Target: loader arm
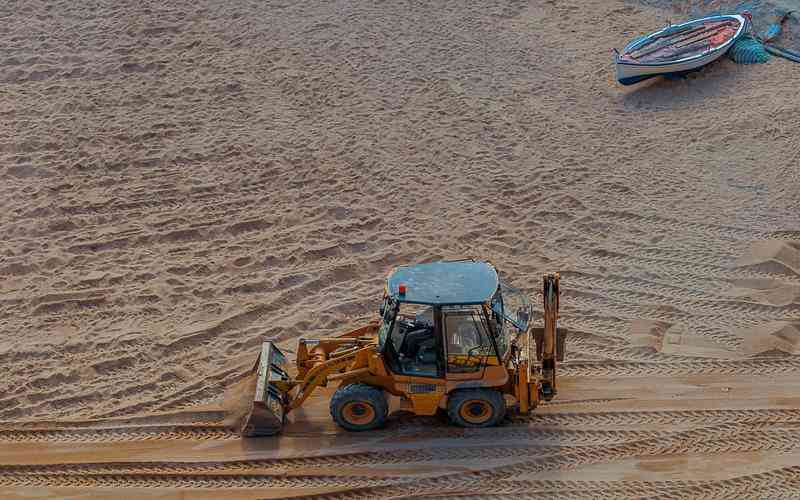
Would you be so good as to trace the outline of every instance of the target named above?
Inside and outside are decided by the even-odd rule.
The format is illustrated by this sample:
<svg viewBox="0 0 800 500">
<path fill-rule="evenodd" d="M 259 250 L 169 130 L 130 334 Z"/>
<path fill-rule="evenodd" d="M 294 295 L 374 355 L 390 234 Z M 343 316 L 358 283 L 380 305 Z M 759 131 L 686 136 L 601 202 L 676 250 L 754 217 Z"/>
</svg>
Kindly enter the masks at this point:
<svg viewBox="0 0 800 500">
<path fill-rule="evenodd" d="M 298 392 L 288 405 L 287 412 L 297 408 L 302 405 L 315 389 L 321 385 L 326 385 L 328 376 L 339 372 L 347 368 L 362 354 L 374 349 L 374 345 L 368 345 L 365 347 L 355 348 L 340 354 L 322 363 L 316 365 L 308 371 L 305 377 L 298 385 Z"/>
</svg>

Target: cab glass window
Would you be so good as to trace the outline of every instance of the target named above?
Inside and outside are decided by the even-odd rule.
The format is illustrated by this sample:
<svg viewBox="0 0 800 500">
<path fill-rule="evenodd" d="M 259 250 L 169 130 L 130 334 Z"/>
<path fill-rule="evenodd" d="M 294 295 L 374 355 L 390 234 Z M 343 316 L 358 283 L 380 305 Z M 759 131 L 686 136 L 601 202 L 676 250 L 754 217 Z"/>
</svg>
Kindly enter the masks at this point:
<svg viewBox="0 0 800 500">
<path fill-rule="evenodd" d="M 447 370 L 452 373 L 461 373 L 476 372 L 482 369 L 488 356 L 493 355 L 493 348 L 480 311 L 472 309 L 443 310 L 447 360 Z"/>
<path fill-rule="evenodd" d="M 396 373 L 413 376 L 430 377 L 439 377 L 442 371 L 441 348 L 436 336 L 433 321 L 433 312 L 431 307 L 411 304 L 403 304 L 389 334 L 387 357 L 390 369 Z"/>
<path fill-rule="evenodd" d="M 379 350 L 382 350 L 392 328 L 393 327 L 398 308 L 398 304 L 389 297 L 385 297 L 380 309 L 381 321 L 378 331 L 378 338 Z"/>
</svg>

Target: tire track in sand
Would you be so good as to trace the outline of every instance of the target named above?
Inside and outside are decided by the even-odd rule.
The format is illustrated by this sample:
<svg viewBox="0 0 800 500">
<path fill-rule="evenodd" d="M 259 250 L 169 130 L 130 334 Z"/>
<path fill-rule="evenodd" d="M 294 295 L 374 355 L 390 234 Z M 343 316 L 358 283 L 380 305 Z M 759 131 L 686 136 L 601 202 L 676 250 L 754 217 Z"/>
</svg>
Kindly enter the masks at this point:
<svg viewBox="0 0 800 500">
<path fill-rule="evenodd" d="M 426 498 L 467 499 L 481 498 L 490 499 L 534 499 L 545 498 L 588 499 L 646 499 L 654 497 L 668 499 L 702 498 L 706 499 L 727 498 L 767 498 L 774 499 L 789 498 L 794 499 L 800 496 L 800 467 L 792 466 L 715 481 L 516 481 L 483 482 L 480 486 L 480 494 L 471 494 L 467 492 L 452 494 L 426 496 Z M 413 498 L 409 496 L 393 496 L 394 499 Z M 306 498 L 324 498 L 308 496 Z"/>
<path fill-rule="evenodd" d="M 795 372 L 800 370 L 800 360 L 796 357 L 789 358 L 777 358 L 734 360 L 713 360 L 674 362 L 643 362 L 609 361 L 574 363 L 564 363 L 559 369 L 562 376 L 599 377 L 630 377 L 661 376 L 666 377 L 700 375 L 756 375 L 761 376 Z"/>
<path fill-rule="evenodd" d="M 296 476 L 255 474 L 251 475 L 242 474 L 238 475 L 189 474 L 184 475 L 166 474 L 57 474 L 50 473 L 43 475 L 0 475 L 0 486 L 33 487 L 122 488 L 186 488 L 199 489 L 248 488 L 281 488 L 360 487 L 399 483 L 414 480 L 410 477 L 379 478 L 352 476 L 320 475 L 300 475 Z"/>
<path fill-rule="evenodd" d="M 363 488 L 323 495 L 314 495 L 303 498 L 332 499 L 356 499 L 380 497 L 385 498 L 400 498 L 432 494 L 457 493 L 461 490 L 482 491 L 487 482 L 506 480 L 516 476 L 556 469 L 561 470 L 573 469 L 581 466 L 646 455 L 698 453 L 713 454 L 754 451 L 768 449 L 782 451 L 795 450 L 800 444 L 796 440 L 794 430 L 780 432 L 778 436 L 769 436 L 769 432 L 752 432 L 750 424 L 743 424 L 714 426 L 674 433 L 650 439 L 601 448 L 571 450 L 558 456 L 538 458 L 509 465 L 502 465 L 464 473 L 446 474 L 432 478 L 418 480 L 412 483 Z M 764 447 L 759 446 L 759 440 L 768 444 Z M 799 465 L 792 473 L 796 475 L 800 469 Z M 756 434 L 758 439 L 752 439 Z"/>
<path fill-rule="evenodd" d="M 642 411 L 595 412 L 567 413 L 534 413 L 530 415 L 518 415 L 510 417 L 512 422 L 525 423 L 538 423 L 542 424 L 596 427 L 618 427 L 627 428 L 631 426 L 676 425 L 697 425 L 723 423 L 756 422 L 787 423 L 800 423 L 800 409 L 715 409 L 711 410 L 688 410 Z"/>
<path fill-rule="evenodd" d="M 412 493 L 442 493 L 479 485 L 482 489 L 486 483 L 509 479 L 519 474 L 537 472 L 556 468 L 561 469 L 641 455 L 692 453 L 712 454 L 764 450 L 790 451 L 800 446 L 795 437 L 795 428 L 787 429 L 767 422 L 758 424 L 742 423 L 713 426 L 662 435 L 616 445 L 597 447 L 561 449 L 559 455 L 548 456 L 533 448 L 525 450 L 527 455 L 535 455 L 534 459 L 475 471 L 444 474 L 431 478 L 415 479 L 405 476 L 375 478 L 362 476 L 259 474 L 219 474 L 219 472 L 261 469 L 280 463 L 281 459 L 199 463 L 161 462 L 124 462 L 112 464 L 96 463 L 83 464 L 13 465 L 0 467 L 0 485 L 34 487 L 91 487 L 214 488 L 234 488 L 323 487 L 352 488 L 343 496 L 338 493 L 324 498 L 361 498 L 375 496 L 394 496 L 399 490 L 403 496 Z M 379 453 L 386 459 L 373 460 L 373 452 L 319 458 L 331 467 L 351 466 L 360 461 L 366 467 L 389 460 L 393 463 L 413 461 L 415 451 L 397 451 L 385 450 Z M 486 453 L 489 448 L 481 447 L 471 451 L 460 450 L 459 456 L 483 460 L 496 457 Z M 298 466 L 318 466 L 313 457 L 296 459 Z"/>
<path fill-rule="evenodd" d="M 407 424 L 400 423 L 397 429 L 375 432 L 375 436 L 390 435 L 418 436 L 421 440 L 431 437 L 454 438 L 496 438 L 508 436 L 514 439 L 525 438 L 560 438 L 569 437 L 569 431 L 577 441 L 592 444 L 603 444 L 654 436 L 652 432 L 631 431 L 630 426 L 674 425 L 679 426 L 731 423 L 800 423 L 800 409 L 736 409 L 732 410 L 684 410 L 559 413 L 533 413 L 529 415 L 512 415 L 507 418 L 510 425 L 486 429 L 463 429 L 437 424 L 423 417 L 410 420 Z M 239 439 L 237 433 L 227 426 L 217 423 L 134 425 L 103 426 L 103 420 L 93 420 L 55 429 L 42 429 L 35 426 L 49 425 L 46 421 L 21 423 L 15 428 L 13 423 L 3 423 L 0 427 L 0 442 L 14 443 L 25 442 L 103 442 L 153 440 L 216 440 Z M 608 435 L 604 432 L 594 437 L 591 432 L 580 433 L 577 429 L 564 429 L 565 426 L 591 429 L 600 428 L 616 428 L 628 431 Z M 218 416 L 216 412 L 212 412 L 211 416 Z M 546 428 L 536 428 L 537 424 Z"/>
<path fill-rule="evenodd" d="M 222 425 L 156 425 L 144 427 L 94 428 L 50 429 L 45 430 L 23 429 L 6 429 L 0 430 L 0 442 L 80 442 L 84 443 L 130 441 L 183 440 L 216 440 L 239 439 L 238 434 L 230 428 Z"/>
</svg>

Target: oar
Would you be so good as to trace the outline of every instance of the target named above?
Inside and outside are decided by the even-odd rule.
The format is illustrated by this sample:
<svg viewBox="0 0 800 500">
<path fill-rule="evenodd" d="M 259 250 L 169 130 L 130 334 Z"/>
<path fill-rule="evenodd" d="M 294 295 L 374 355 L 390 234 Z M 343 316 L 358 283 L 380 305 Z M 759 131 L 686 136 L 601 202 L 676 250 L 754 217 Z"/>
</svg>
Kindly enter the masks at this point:
<svg viewBox="0 0 800 500">
<path fill-rule="evenodd" d="M 633 58 L 637 58 L 651 53 L 674 43 L 676 39 L 673 39 L 668 36 L 660 37 L 650 40 L 652 41 L 628 54 Z M 683 33 L 684 38 L 687 35 L 693 36 L 702 32 L 710 28 L 703 26 L 699 26 L 687 32 Z M 684 39 L 679 36 L 678 40 Z"/>
<path fill-rule="evenodd" d="M 706 41 L 708 37 L 712 36 L 726 28 L 723 26 L 714 31 L 710 31 L 702 35 L 698 34 L 687 38 L 684 38 L 680 44 L 673 44 L 660 46 L 659 48 L 637 57 L 636 59 L 639 59 L 644 56 L 653 54 L 664 49 L 679 49 L 690 46 L 697 43 Z"/>
<path fill-rule="evenodd" d="M 683 33 L 678 37 L 669 40 L 670 43 L 677 43 L 687 39 L 692 38 L 704 32 L 718 30 L 724 27 L 730 26 L 734 23 L 731 21 L 725 21 L 723 22 L 715 23 L 710 26 L 706 25 L 701 25 L 697 28 Z"/>
<path fill-rule="evenodd" d="M 676 27 L 670 26 L 663 30 L 663 32 L 657 35 L 652 37 L 655 40 L 679 34 L 686 34 L 686 33 L 702 29 L 706 26 L 701 24 L 697 26 L 688 25 L 684 26 L 679 29 Z"/>
<path fill-rule="evenodd" d="M 719 30 L 705 34 L 703 37 L 691 37 L 688 41 L 684 40 L 687 43 L 674 44 L 673 47 L 680 48 L 689 45 L 698 41 L 703 41 L 711 37 L 711 36 L 715 35 L 724 30 L 724 28 L 720 28 Z"/>
<path fill-rule="evenodd" d="M 635 50 L 630 54 L 633 54 L 640 50 L 654 49 L 668 45 L 671 41 L 669 37 L 678 33 L 685 35 L 702 30 L 707 29 L 707 27 L 702 25 L 694 27 L 688 26 L 687 29 L 692 28 L 687 31 L 681 30 L 670 33 L 664 33 L 655 37 L 651 36 L 647 36 L 640 39 L 649 38 L 651 42 Z M 665 41 L 668 43 L 660 43 Z"/>
<path fill-rule="evenodd" d="M 784 58 L 790 60 L 794 62 L 800 63 L 800 53 L 795 52 L 787 49 L 770 44 L 765 44 L 764 47 L 766 51 L 776 56 Z"/>
<path fill-rule="evenodd" d="M 698 49 L 700 49 L 704 46 L 700 45 L 705 41 L 700 40 L 684 46 L 672 54 L 670 54 L 672 58 L 676 59 L 680 59 L 687 56 L 689 54 L 693 54 L 697 55 Z M 693 45 L 698 44 L 698 47 Z"/>
<path fill-rule="evenodd" d="M 715 27 L 711 28 L 705 33 L 698 33 L 688 37 L 685 37 L 677 41 L 672 45 L 680 47 L 681 43 L 690 40 L 703 39 L 708 38 L 730 27 L 732 23 L 725 23 L 727 24 L 722 24 Z"/>
</svg>

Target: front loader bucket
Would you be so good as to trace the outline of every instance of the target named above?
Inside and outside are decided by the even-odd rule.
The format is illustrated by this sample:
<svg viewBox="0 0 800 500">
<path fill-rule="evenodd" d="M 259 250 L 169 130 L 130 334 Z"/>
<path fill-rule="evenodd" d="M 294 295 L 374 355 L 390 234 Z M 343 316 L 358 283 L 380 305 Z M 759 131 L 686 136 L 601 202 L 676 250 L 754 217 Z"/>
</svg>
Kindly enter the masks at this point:
<svg viewBox="0 0 800 500">
<path fill-rule="evenodd" d="M 288 402 L 288 395 L 284 392 L 290 379 L 286 371 L 286 359 L 283 353 L 270 341 L 265 341 L 258 359 L 253 369 L 256 375 L 255 384 L 255 394 L 251 405 L 241 424 L 240 431 L 243 437 L 270 436 L 279 433 L 283 425 Z"/>
</svg>

